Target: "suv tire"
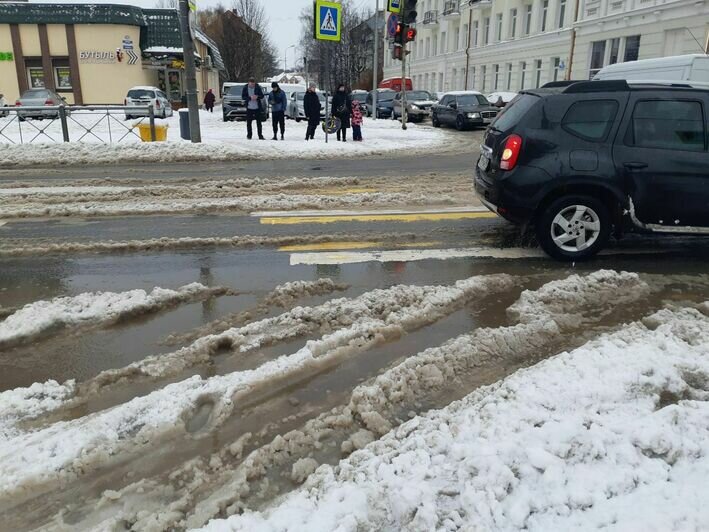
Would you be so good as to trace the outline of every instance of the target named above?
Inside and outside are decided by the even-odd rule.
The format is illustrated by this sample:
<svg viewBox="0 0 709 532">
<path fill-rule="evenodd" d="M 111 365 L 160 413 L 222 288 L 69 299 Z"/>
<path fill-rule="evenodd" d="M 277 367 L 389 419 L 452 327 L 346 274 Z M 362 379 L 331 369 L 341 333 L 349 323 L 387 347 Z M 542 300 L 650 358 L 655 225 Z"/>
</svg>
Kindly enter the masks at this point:
<svg viewBox="0 0 709 532">
<path fill-rule="evenodd" d="M 459 115 L 456 119 L 456 129 L 459 131 L 464 131 L 465 129 L 465 122 L 463 118 Z"/>
<path fill-rule="evenodd" d="M 542 211 L 536 222 L 536 232 L 538 241 L 545 252 L 553 258 L 563 261 L 581 261 L 592 257 L 605 247 L 610 237 L 612 225 L 610 213 L 602 201 L 592 196 L 580 195 L 568 195 L 555 200 Z"/>
<path fill-rule="evenodd" d="M 437 115 L 432 115 L 432 126 L 435 128 L 440 128 L 441 126 L 440 122 L 436 116 Z"/>
</svg>

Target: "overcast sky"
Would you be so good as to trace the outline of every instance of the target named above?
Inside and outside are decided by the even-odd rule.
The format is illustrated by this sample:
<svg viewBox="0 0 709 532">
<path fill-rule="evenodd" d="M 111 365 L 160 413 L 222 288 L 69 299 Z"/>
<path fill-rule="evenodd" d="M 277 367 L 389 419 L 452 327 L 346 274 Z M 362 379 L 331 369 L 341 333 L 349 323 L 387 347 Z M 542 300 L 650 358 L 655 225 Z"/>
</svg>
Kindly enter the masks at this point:
<svg viewBox="0 0 709 532">
<path fill-rule="evenodd" d="M 298 18 L 303 8 L 312 8 L 313 0 L 260 0 L 270 18 L 270 37 L 278 49 L 279 65 L 283 67 L 284 53 L 289 46 L 298 44 L 300 37 L 300 23 Z M 101 3 L 130 4 L 142 7 L 154 7 L 156 0 L 29 0 L 35 3 Z M 220 3 L 229 6 L 232 0 L 198 0 L 198 6 L 213 7 Z M 375 9 L 376 0 L 355 0 L 355 4 L 359 7 Z M 289 67 L 293 66 L 295 52 L 292 48 L 287 51 L 287 59 Z M 384 4 L 386 0 L 380 0 L 380 6 Z"/>
</svg>

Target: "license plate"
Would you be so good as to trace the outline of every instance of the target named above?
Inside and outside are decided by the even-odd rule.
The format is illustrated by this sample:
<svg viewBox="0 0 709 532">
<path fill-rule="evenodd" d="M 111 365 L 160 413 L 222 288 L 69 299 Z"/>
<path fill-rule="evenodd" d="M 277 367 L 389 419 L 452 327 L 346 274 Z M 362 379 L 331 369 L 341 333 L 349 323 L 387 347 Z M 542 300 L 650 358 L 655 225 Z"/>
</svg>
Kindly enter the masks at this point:
<svg viewBox="0 0 709 532">
<path fill-rule="evenodd" d="M 483 171 L 487 171 L 489 167 L 490 163 L 490 159 L 484 154 L 482 154 L 478 162 L 478 167 Z"/>
</svg>

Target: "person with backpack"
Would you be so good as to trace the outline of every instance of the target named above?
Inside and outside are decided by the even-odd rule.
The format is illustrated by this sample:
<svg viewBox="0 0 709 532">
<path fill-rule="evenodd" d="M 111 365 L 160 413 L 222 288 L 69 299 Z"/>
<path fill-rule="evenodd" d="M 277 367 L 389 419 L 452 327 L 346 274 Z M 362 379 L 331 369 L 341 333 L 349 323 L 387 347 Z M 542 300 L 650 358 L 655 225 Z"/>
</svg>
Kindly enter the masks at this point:
<svg viewBox="0 0 709 532">
<path fill-rule="evenodd" d="M 273 131 L 273 136 L 272 140 L 278 140 L 278 130 L 280 125 L 281 140 L 284 140 L 285 124 L 285 112 L 288 104 L 285 92 L 281 90 L 278 83 L 274 82 L 272 84 L 272 90 L 268 96 L 268 100 L 271 107 Z"/>
<path fill-rule="evenodd" d="M 321 120 L 320 114 L 322 107 L 319 96 L 316 91 L 316 84 L 311 82 L 304 96 L 304 100 L 303 104 L 304 108 L 304 113 L 308 121 L 308 125 L 305 140 L 313 140 L 315 132 Z"/>
<path fill-rule="evenodd" d="M 262 111 L 261 106 L 265 97 L 262 88 L 256 82 L 255 78 L 250 78 L 248 84 L 243 87 L 242 94 L 242 100 L 246 102 L 247 110 L 247 138 L 252 140 L 253 132 L 252 124 L 255 119 L 256 121 L 259 140 L 265 140 L 263 135 L 261 117 Z"/>
<path fill-rule="evenodd" d="M 337 91 L 332 100 L 332 114 L 340 120 L 341 124 L 340 130 L 337 131 L 337 141 L 347 142 L 347 129 L 349 129 L 351 125 L 350 120 L 352 109 L 352 100 L 346 88 L 345 84 L 340 83 L 338 86 Z"/>
</svg>

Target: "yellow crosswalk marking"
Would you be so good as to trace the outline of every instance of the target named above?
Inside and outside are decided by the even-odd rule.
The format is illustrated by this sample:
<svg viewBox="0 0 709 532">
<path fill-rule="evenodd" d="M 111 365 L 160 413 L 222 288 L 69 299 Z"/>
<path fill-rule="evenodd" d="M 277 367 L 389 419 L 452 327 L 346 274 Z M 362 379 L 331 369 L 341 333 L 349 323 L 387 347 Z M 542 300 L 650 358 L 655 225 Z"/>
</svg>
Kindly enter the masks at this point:
<svg viewBox="0 0 709 532">
<path fill-rule="evenodd" d="M 355 214 L 319 216 L 294 216 L 264 217 L 260 219 L 260 223 L 266 225 L 289 225 L 312 224 L 324 224 L 342 222 L 383 222 L 387 221 L 404 222 L 408 223 L 422 221 L 436 221 L 470 219 L 488 219 L 497 218 L 497 215 L 491 212 L 443 212 L 441 213 L 418 213 L 396 214 L 373 214 L 359 215 Z"/>
</svg>

